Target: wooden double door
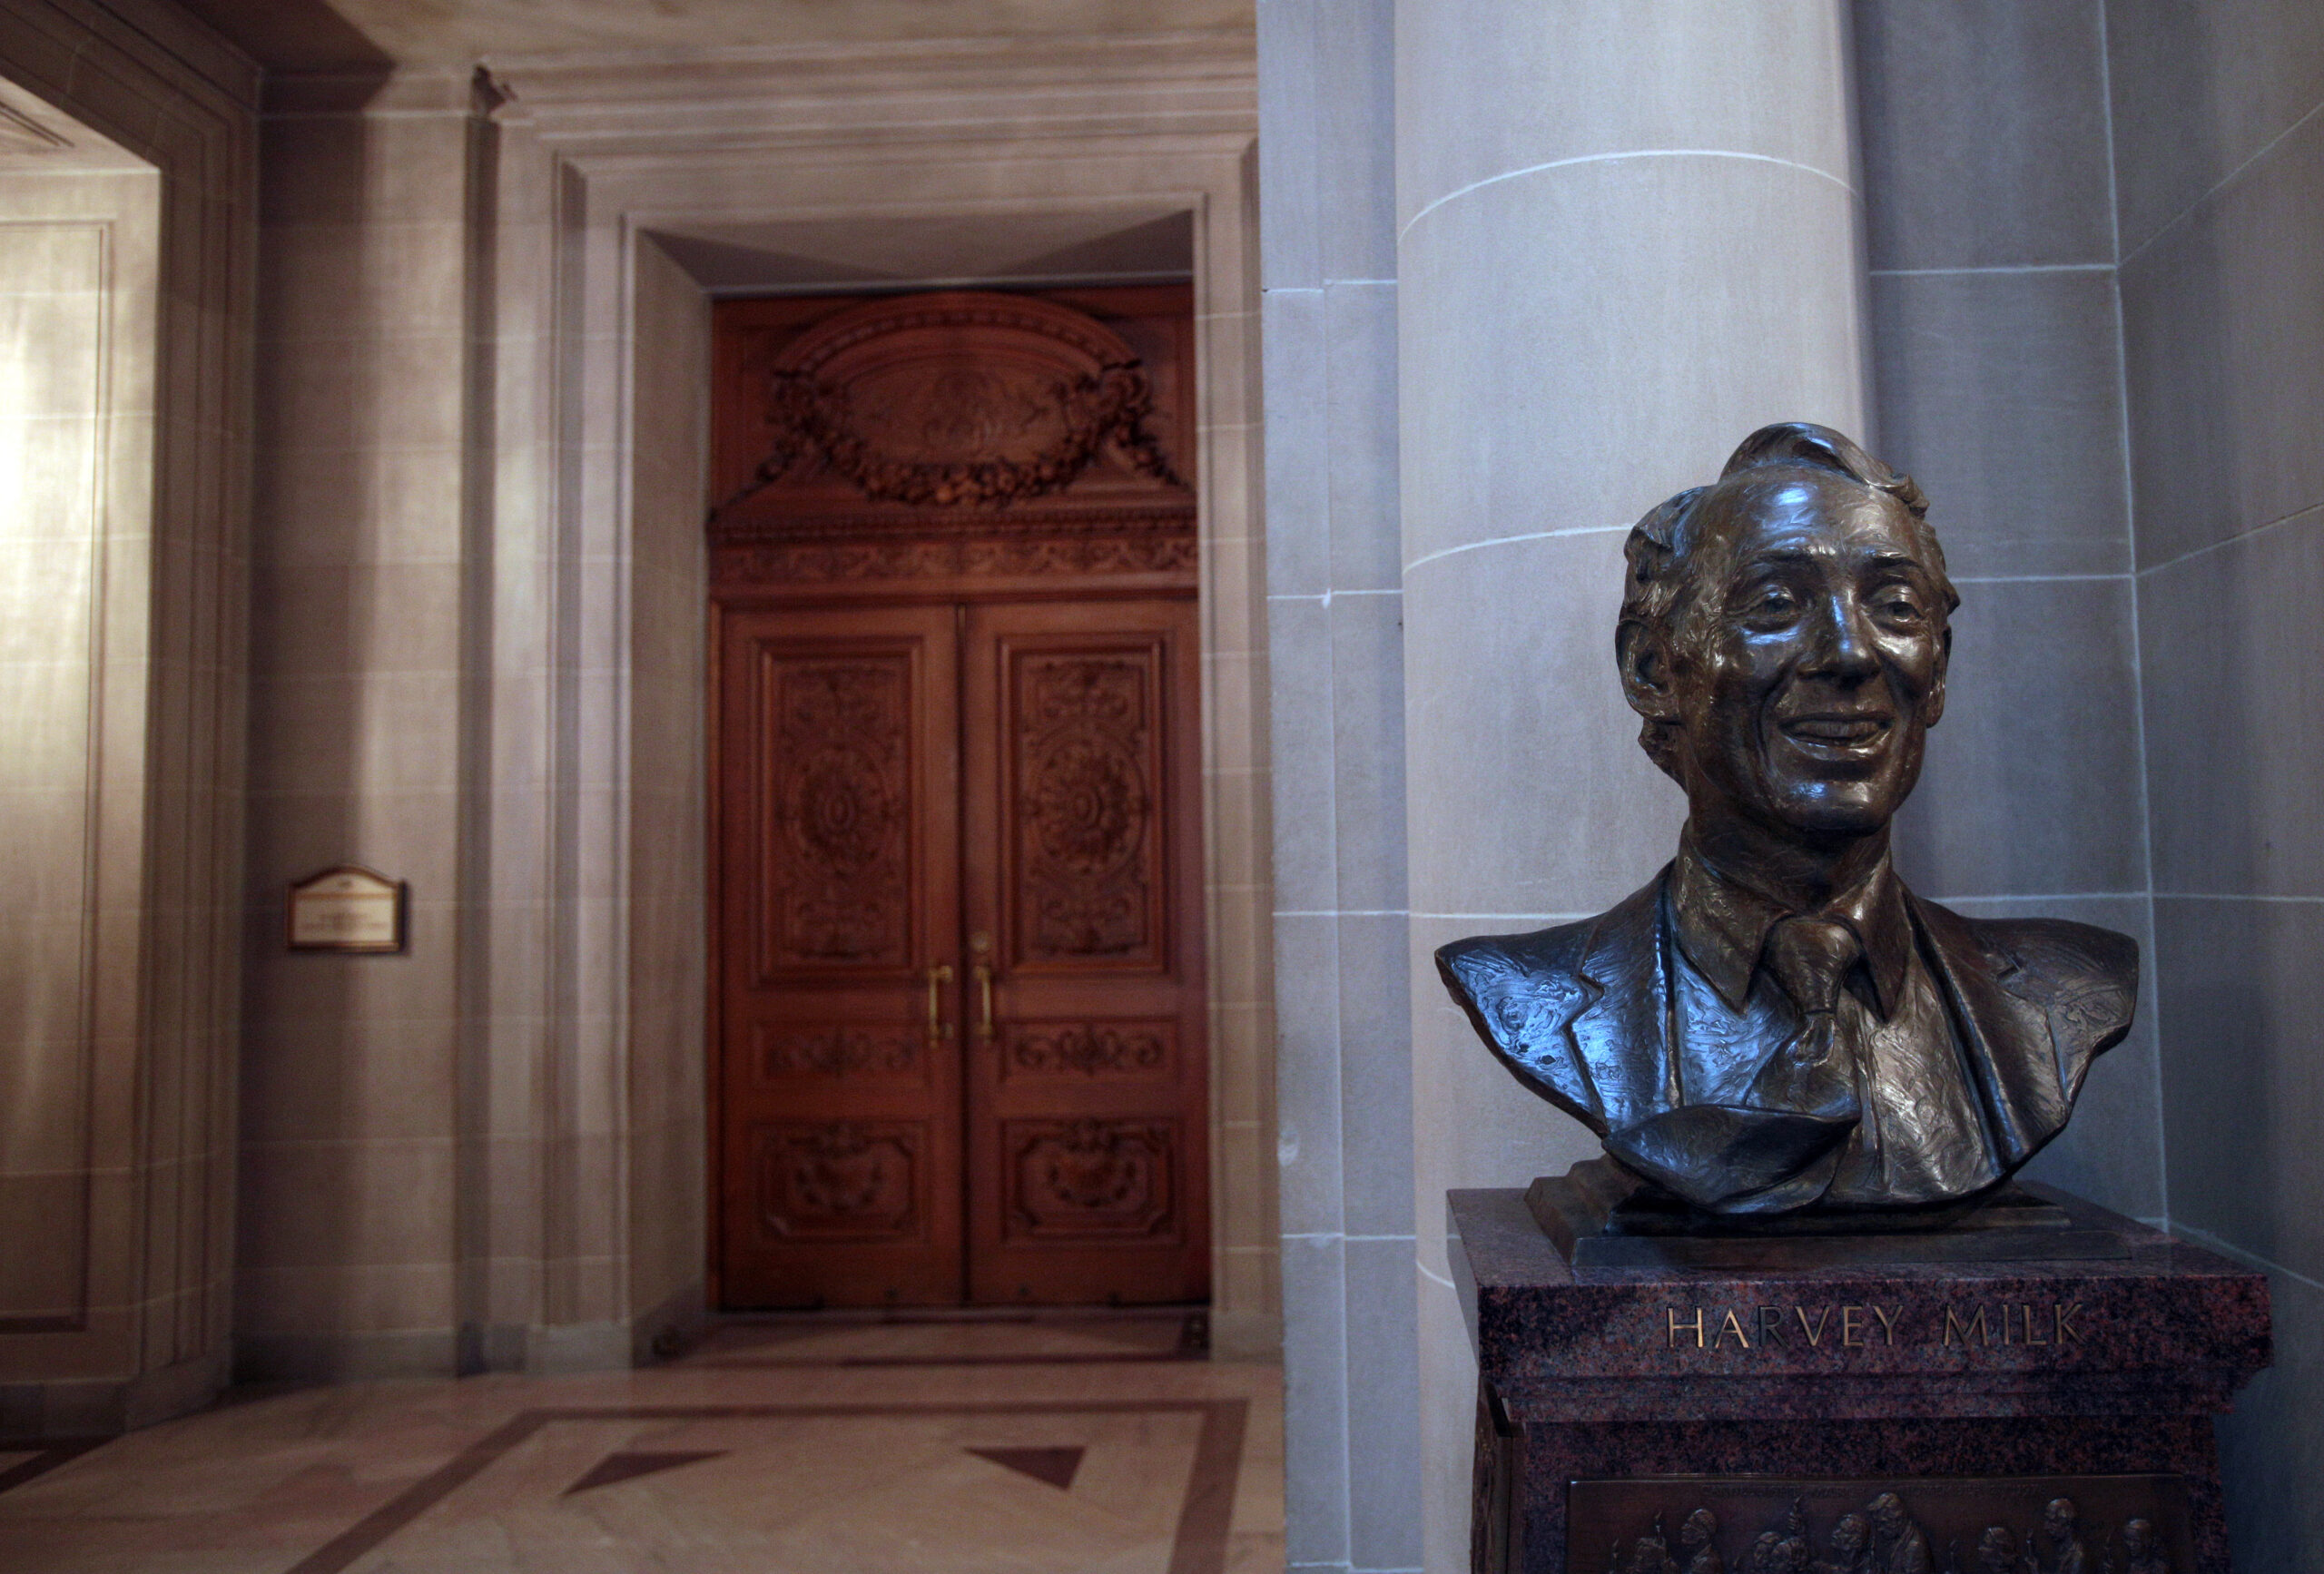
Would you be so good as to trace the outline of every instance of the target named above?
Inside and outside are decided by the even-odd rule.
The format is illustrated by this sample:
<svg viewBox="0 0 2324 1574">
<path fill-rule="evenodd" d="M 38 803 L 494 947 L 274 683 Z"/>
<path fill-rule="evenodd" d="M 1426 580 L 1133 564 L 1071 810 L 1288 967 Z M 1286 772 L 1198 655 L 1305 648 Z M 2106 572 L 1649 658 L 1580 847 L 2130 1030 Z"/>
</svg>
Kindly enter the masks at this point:
<svg viewBox="0 0 2324 1574">
<path fill-rule="evenodd" d="M 1146 1303 L 1203 1299 L 1207 1290 L 1207 1135 L 1198 821 L 1197 635 L 1189 595 L 718 607 L 717 942 L 720 1300 L 729 1307 Z"/>
</svg>

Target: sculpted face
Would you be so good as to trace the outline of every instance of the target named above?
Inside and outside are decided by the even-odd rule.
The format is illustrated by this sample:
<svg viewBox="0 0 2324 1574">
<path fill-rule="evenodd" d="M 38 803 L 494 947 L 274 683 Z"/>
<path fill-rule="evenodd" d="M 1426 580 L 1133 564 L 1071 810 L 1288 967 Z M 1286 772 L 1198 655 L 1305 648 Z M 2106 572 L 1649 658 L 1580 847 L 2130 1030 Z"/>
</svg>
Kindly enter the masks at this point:
<svg viewBox="0 0 2324 1574">
<path fill-rule="evenodd" d="M 1845 477 L 1811 468 L 1774 467 L 1735 477 L 1705 498 L 1688 595 L 1667 654 L 1666 695 L 1682 731 L 1683 780 L 1697 814 L 1737 813 L 1780 834 L 1811 839 L 1877 831 L 1903 803 L 1920 773 L 1926 729 L 1941 716 L 1950 637 L 1937 566 L 1925 559 L 1923 535 L 1907 509 L 1889 497 Z"/>
</svg>

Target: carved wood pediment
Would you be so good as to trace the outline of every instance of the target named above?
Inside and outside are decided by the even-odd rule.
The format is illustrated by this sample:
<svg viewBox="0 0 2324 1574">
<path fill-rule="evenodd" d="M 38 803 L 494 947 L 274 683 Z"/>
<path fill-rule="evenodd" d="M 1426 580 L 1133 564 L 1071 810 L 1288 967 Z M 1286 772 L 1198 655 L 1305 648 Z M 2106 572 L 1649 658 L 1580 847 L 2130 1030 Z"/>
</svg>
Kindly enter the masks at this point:
<svg viewBox="0 0 2324 1574">
<path fill-rule="evenodd" d="M 1088 477 L 1140 483 L 1139 490 L 1191 497 L 1157 433 L 1156 391 L 1144 359 L 1122 336 L 1086 313 L 1039 298 L 981 292 L 949 292 L 869 301 L 817 322 L 771 357 L 742 367 L 758 412 L 757 456 L 748 475 L 713 513 L 714 528 L 767 516 L 884 504 L 914 508 L 996 510 L 1066 493 Z"/>
</svg>

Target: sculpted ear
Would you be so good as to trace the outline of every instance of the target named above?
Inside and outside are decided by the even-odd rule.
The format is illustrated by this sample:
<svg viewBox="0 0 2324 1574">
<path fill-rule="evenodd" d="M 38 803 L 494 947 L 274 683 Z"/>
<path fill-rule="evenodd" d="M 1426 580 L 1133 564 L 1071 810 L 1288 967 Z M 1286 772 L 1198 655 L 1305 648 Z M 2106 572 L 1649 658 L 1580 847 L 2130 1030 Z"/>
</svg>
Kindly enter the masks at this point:
<svg viewBox="0 0 2324 1574">
<path fill-rule="evenodd" d="M 1676 721 L 1679 712 L 1671 681 L 1670 652 L 1661 634 L 1640 618 L 1621 621 L 1617 629 L 1617 661 L 1625 696 L 1631 708 L 1648 721 Z"/>
</svg>

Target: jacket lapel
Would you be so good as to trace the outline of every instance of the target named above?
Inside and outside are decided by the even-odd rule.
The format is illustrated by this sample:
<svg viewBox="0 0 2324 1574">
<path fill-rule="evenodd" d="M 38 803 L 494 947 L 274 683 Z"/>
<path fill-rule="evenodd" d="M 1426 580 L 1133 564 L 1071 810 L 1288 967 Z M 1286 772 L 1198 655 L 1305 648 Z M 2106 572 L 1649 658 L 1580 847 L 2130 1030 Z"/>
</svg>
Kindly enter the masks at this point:
<svg viewBox="0 0 2324 1574">
<path fill-rule="evenodd" d="M 1663 890 L 1669 874 L 1668 867 L 1657 879 L 1600 918 L 1594 928 L 1579 969 L 1590 987 L 1589 1002 L 1564 1025 L 1576 1063 L 1590 1075 L 1607 1127 L 1616 1131 L 1679 1103 L 1679 1091 L 1667 1039 L 1667 979 L 1664 975 L 1660 925 Z"/>
<path fill-rule="evenodd" d="M 1966 920 L 1907 892 L 1907 901 L 1945 990 L 1998 1154 L 2005 1165 L 2014 1166 L 2041 1147 L 2063 1126 L 2071 1112 L 2048 1014 L 2038 1003 L 2012 993 L 2007 985 L 2020 965 L 2004 949 L 1987 946 Z"/>
</svg>

